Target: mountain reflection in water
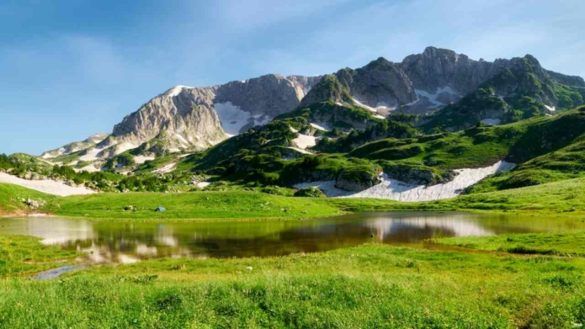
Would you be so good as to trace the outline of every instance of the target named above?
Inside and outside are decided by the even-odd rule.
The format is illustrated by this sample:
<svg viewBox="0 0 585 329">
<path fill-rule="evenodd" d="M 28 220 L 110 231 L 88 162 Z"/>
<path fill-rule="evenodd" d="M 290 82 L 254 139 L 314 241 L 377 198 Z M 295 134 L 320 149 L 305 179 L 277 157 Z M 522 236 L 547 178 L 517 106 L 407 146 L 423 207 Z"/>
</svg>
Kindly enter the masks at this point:
<svg viewBox="0 0 585 329">
<path fill-rule="evenodd" d="M 315 220 L 298 221 L 216 222 L 138 223 L 127 221 L 92 221 L 46 217 L 38 218 L 0 218 L 0 233 L 38 236 L 44 244 L 55 245 L 85 253 L 91 262 L 100 263 L 114 262 L 131 263 L 144 259 L 166 257 L 220 258 L 237 257 L 260 257 L 277 256 L 303 252 L 316 252 L 362 244 L 371 241 L 379 241 L 385 243 L 411 243 L 435 237 L 464 236 L 481 236 L 512 232 L 530 232 L 536 228 L 512 222 L 505 217 L 485 218 L 476 215 L 457 213 L 393 213 L 389 212 L 351 215 Z"/>
</svg>

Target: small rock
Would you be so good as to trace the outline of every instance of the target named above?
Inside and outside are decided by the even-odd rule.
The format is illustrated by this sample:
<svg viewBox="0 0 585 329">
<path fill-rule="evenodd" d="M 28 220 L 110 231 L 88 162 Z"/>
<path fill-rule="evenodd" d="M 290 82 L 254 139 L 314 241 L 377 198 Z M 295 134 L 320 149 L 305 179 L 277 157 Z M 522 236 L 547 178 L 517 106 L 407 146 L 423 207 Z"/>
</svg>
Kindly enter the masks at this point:
<svg viewBox="0 0 585 329">
<path fill-rule="evenodd" d="M 27 199 L 23 201 L 29 208 L 34 209 L 38 209 L 45 205 L 45 201 L 41 200 L 36 200 L 29 198 L 27 198 Z"/>
</svg>

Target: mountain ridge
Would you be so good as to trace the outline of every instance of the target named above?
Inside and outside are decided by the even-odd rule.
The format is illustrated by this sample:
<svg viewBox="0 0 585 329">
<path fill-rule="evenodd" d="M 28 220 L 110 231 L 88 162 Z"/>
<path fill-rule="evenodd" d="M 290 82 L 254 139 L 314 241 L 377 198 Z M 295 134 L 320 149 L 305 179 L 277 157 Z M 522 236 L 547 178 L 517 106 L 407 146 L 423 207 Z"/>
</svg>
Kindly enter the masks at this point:
<svg viewBox="0 0 585 329">
<path fill-rule="evenodd" d="M 47 151 L 42 155 L 45 160 L 86 168 L 89 162 L 98 171 L 105 161 L 134 149 L 139 163 L 169 153 L 190 153 L 204 150 L 230 137 L 244 132 L 256 126 L 264 125 L 281 115 L 316 104 L 332 102 L 346 108 L 361 108 L 372 114 L 373 119 L 384 119 L 394 114 L 421 115 L 421 124 L 444 129 L 461 129 L 479 122 L 493 124 L 513 121 L 526 117 L 551 113 L 558 107 L 567 108 L 580 105 L 585 97 L 585 81 L 577 76 L 570 76 L 543 69 L 532 55 L 510 59 L 497 59 L 492 62 L 475 60 L 451 50 L 427 46 L 422 53 L 406 56 L 401 62 L 395 63 L 381 57 L 357 69 L 345 68 L 329 75 L 310 77 L 295 75 L 286 76 L 269 74 L 246 80 L 205 87 L 175 86 L 149 100 L 114 126 L 112 133 L 100 142 L 85 149 L 63 148 L 63 152 Z M 540 84 L 546 85 L 542 90 L 524 92 L 512 101 L 504 96 L 515 92 L 514 87 L 528 85 L 527 91 Z M 467 117 L 465 104 L 472 101 L 473 118 L 467 121 L 458 117 Z M 311 122 L 320 126 L 332 126 L 333 122 Z M 514 75 L 516 67 L 527 67 L 520 74 Z M 340 117 L 327 115 L 328 119 Z"/>
</svg>

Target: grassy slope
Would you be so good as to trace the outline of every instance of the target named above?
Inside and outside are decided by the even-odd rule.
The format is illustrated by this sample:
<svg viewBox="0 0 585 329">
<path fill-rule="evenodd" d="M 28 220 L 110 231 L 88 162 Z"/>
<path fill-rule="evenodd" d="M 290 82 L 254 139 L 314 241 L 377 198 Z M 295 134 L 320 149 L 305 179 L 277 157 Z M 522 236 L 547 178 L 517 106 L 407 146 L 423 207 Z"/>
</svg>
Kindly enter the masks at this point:
<svg viewBox="0 0 585 329">
<path fill-rule="evenodd" d="M 551 117 L 537 117 L 510 124 L 490 127 L 477 127 L 459 132 L 425 136 L 407 139 L 383 139 L 366 144 L 352 151 L 349 155 L 377 161 L 390 173 L 398 166 L 406 167 L 410 166 L 419 170 L 445 171 L 465 167 L 483 167 L 504 158 L 514 163 L 527 165 L 525 169 L 554 171 L 557 175 L 541 182 L 549 182 L 559 178 L 572 178 L 580 169 L 579 163 L 585 129 L 585 106 Z M 502 183 L 493 185 L 493 190 L 507 187 Z M 531 185 L 518 183 L 516 187 Z"/>
<path fill-rule="evenodd" d="M 330 199 L 285 197 L 256 192 L 237 191 L 219 192 L 163 193 L 107 193 L 94 195 L 57 198 L 10 185 L 0 185 L 0 207 L 6 212 L 17 212 L 25 209 L 20 199 L 28 197 L 47 200 L 48 204 L 43 210 L 59 215 L 78 217 L 103 218 L 161 219 L 236 218 L 254 219 L 269 218 L 293 219 L 332 216 L 347 212 L 400 210 L 404 209 L 417 210 L 475 210 L 498 211 L 518 211 L 548 213 L 573 213 L 580 214 L 585 211 L 585 177 L 534 186 L 493 192 L 463 195 L 453 199 L 430 202 L 412 203 L 403 203 L 389 200 L 336 198 Z M 160 204 L 168 210 L 159 214 L 153 210 Z M 124 211 L 125 206 L 134 206 L 136 211 Z"/>
<path fill-rule="evenodd" d="M 585 178 L 579 178 L 522 188 L 483 193 L 464 195 L 451 199 L 430 202 L 408 203 L 376 199 L 328 199 L 328 202 L 345 211 L 352 212 L 398 210 L 474 210 L 497 211 L 514 211 L 530 213 L 545 213 L 549 214 L 568 213 L 583 214 L 585 210 Z"/>
<path fill-rule="evenodd" d="M 56 214 L 79 217 L 102 218 L 178 219 L 217 218 L 242 218 L 246 219 L 269 218 L 291 218 L 320 217 L 341 214 L 338 209 L 326 203 L 323 199 L 297 198 L 278 196 L 255 192 L 231 191 L 227 192 L 158 193 L 109 193 L 87 196 L 78 196 L 63 198 L 50 205 L 48 210 Z M 155 212 L 154 209 L 160 205 L 166 208 L 165 212 Z M 126 206 L 134 206 L 137 211 L 124 211 Z"/>
<path fill-rule="evenodd" d="M 544 211 L 553 212 L 573 212 L 577 211 L 582 212 L 585 210 L 585 179 L 581 178 L 577 179 L 567 180 L 522 188 L 506 190 L 489 193 L 481 193 L 461 196 L 455 199 L 447 200 L 437 203 L 443 206 L 465 209 L 504 210 Z"/>
<path fill-rule="evenodd" d="M 585 170 L 585 144 L 585 138 L 582 137 L 568 146 L 532 159 L 522 164 L 510 172 L 500 174 L 485 180 L 472 187 L 469 192 L 474 193 L 536 185 L 573 178 L 583 177 Z"/>
<path fill-rule="evenodd" d="M 219 327 L 386 328 L 502 328 L 519 327 L 568 328 L 585 320 L 585 293 L 582 274 L 585 269 L 585 259 L 578 257 L 534 256 L 452 250 L 393 247 L 377 243 L 323 253 L 259 259 L 172 259 L 149 261 L 127 266 L 100 266 L 45 283 L 15 278 L 0 279 L 0 327 L 107 328 L 118 327 L 152 328 Z"/>
<path fill-rule="evenodd" d="M 29 198 L 37 200 L 45 200 L 47 201 L 52 200 L 55 198 L 48 195 L 42 193 L 18 186 L 10 184 L 0 184 L 0 215 L 10 213 L 17 213 L 27 211 L 26 207 L 22 201 L 22 199 L 27 199 Z"/>
</svg>

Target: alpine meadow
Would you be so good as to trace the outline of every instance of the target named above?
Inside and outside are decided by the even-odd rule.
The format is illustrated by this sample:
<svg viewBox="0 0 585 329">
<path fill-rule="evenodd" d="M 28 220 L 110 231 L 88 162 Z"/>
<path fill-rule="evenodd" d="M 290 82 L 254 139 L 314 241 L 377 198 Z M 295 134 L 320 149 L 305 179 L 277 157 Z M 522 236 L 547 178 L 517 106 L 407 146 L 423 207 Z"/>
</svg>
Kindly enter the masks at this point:
<svg viewBox="0 0 585 329">
<path fill-rule="evenodd" d="M 519 3 L 503 0 L 492 3 L 442 1 L 301 1 L 294 6 L 266 1 L 207 3 L 202 1 L 148 2 L 137 4 L 111 2 L 16 3 L 0 4 L 3 29 L 0 66 L 4 72 L 0 108 L 0 194 L 0 328 L 583 328 L 585 324 L 585 92 L 582 18 L 585 8 L 580 1 Z M 83 130 L 87 138 L 47 148 L 55 140 L 70 141 Z M 422 41 L 455 49 L 422 45 Z"/>
</svg>

